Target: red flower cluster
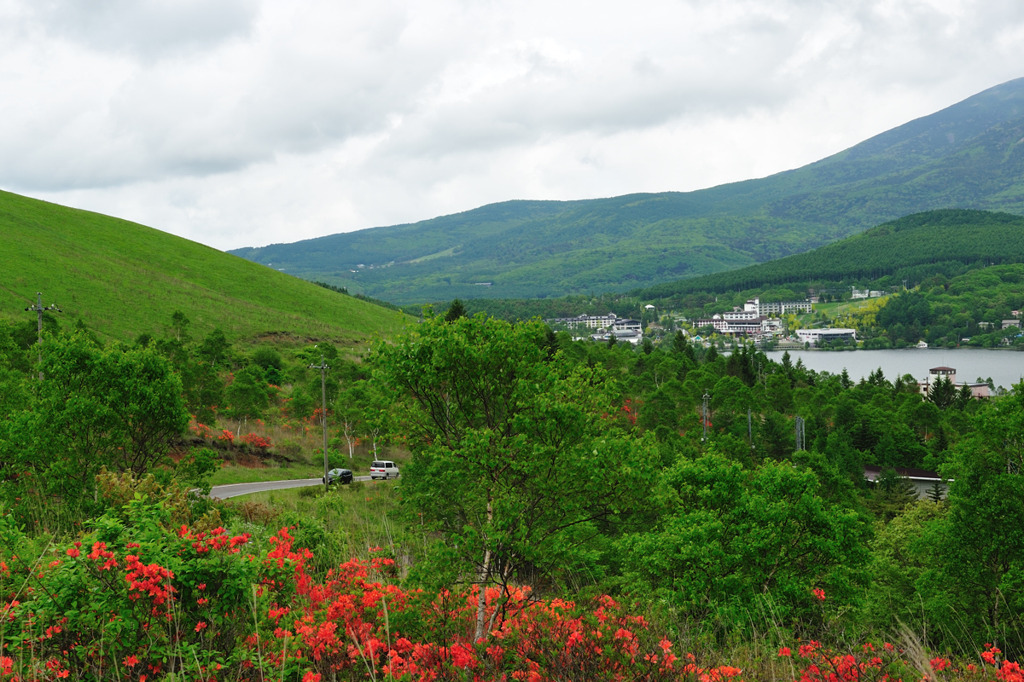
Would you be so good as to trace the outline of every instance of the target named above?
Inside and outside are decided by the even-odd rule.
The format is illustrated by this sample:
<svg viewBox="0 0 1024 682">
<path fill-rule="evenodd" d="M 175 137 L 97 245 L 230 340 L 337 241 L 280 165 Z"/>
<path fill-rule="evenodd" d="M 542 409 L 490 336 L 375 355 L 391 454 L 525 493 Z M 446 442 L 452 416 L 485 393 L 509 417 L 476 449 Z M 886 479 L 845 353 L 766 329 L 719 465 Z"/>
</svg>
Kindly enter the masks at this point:
<svg viewBox="0 0 1024 682">
<path fill-rule="evenodd" d="M 128 598 L 133 601 L 145 595 L 149 597 L 153 606 L 153 615 L 159 615 L 156 607 L 165 604 L 172 596 L 176 589 L 170 584 L 174 577 L 173 572 L 157 564 L 143 564 L 136 555 L 126 555 L 125 560 L 126 571 L 125 580 L 129 585 L 129 591 Z M 163 614 L 169 619 L 173 613 L 168 610 Z"/>
<path fill-rule="evenodd" d="M 187 665 L 189 679 L 217 680 L 300 679 L 306 682 L 334 679 L 393 679 L 411 682 L 464 678 L 473 682 L 559 679 L 718 682 L 741 679 L 742 671 L 733 665 L 709 665 L 654 631 L 646 620 L 605 595 L 584 603 L 538 599 L 527 587 L 487 588 L 483 594 L 486 636 L 475 640 L 479 589 L 431 594 L 386 583 L 397 567 L 386 551 L 374 551 L 368 560 L 351 560 L 319 577 L 309 571 L 311 552 L 297 547 L 289 529 L 281 529 L 260 552 L 247 534 L 230 536 L 224 528 L 202 531 L 182 526 L 175 535 L 159 528 L 139 538 L 93 542 L 84 559 L 80 543 L 58 551 L 72 560 L 51 562 L 5 559 L 24 572 L 11 578 L 33 582 L 20 603 L 8 593 L 0 603 L 0 634 L 25 633 L 0 639 L 0 682 L 16 679 L 106 679 L 115 671 L 133 680 L 158 679 Z M 962 673 L 974 681 L 1024 682 L 1024 672 L 991 644 L 981 655 L 986 665 L 957 667 L 946 657 L 932 657 L 928 671 L 915 670 L 892 644 L 839 652 L 812 640 L 778 649 L 797 682 L 912 681 Z"/>
<path fill-rule="evenodd" d="M 271 443 L 270 439 L 251 432 L 241 437 L 241 440 L 248 445 L 255 448 L 265 449 L 270 447 Z"/>
<path fill-rule="evenodd" d="M 213 431 L 209 426 L 199 422 L 193 421 L 189 424 L 189 431 L 196 436 L 204 439 L 205 440 L 211 440 L 213 437 Z"/>
</svg>

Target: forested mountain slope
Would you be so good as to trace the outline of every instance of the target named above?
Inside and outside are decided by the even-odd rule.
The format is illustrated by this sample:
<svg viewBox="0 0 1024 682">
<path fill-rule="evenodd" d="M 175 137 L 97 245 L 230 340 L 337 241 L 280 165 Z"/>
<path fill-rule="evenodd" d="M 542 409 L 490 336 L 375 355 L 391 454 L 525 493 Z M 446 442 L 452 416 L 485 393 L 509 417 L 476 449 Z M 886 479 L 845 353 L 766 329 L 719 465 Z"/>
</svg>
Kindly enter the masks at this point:
<svg viewBox="0 0 1024 682">
<path fill-rule="evenodd" d="M 36 303 L 36 292 L 43 292 L 43 305 L 59 304 L 62 327 L 72 326 L 80 322 L 107 339 L 130 340 L 142 333 L 160 333 L 177 310 L 185 314 L 198 336 L 217 327 L 239 341 L 267 334 L 314 336 L 343 344 L 364 342 L 378 331 L 396 331 L 406 322 L 401 314 L 327 289 L 199 244 L 134 223 L 86 211 L 73 209 L 0 191 L 0 250 L 4 255 L 0 288 L 0 320 L 35 322 L 35 315 L 24 310 Z"/>
<path fill-rule="evenodd" d="M 984 211 L 945 209 L 915 214 L 877 226 L 864 232 L 806 253 L 797 254 L 766 263 L 704 277 L 678 281 L 637 291 L 636 295 L 646 300 L 665 300 L 693 292 L 723 293 L 795 284 L 803 287 L 842 282 L 886 284 L 898 283 L 907 278 L 909 286 L 919 284 L 922 277 L 957 275 L 972 265 L 1024 263 L 1024 216 Z"/>
<path fill-rule="evenodd" d="M 481 297 L 539 297 L 627 290 L 754 264 L 809 250 L 903 215 L 940 208 L 975 208 L 1024 213 L 1024 78 L 985 91 L 936 113 L 908 123 L 811 165 L 763 178 L 686 193 L 639 194 L 585 201 L 511 201 L 408 225 L 376 228 L 293 243 L 235 250 L 237 254 L 307 279 L 317 279 L 398 303 Z"/>
</svg>

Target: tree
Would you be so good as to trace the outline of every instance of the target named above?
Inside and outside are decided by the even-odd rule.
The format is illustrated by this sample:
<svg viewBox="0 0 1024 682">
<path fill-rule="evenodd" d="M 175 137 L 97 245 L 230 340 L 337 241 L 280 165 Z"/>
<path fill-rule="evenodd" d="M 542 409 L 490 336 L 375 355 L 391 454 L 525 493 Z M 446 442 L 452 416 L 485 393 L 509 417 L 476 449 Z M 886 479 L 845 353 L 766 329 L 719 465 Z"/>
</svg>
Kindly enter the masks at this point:
<svg viewBox="0 0 1024 682">
<path fill-rule="evenodd" d="M 260 346 L 252 352 L 252 362 L 261 368 L 268 383 L 280 386 L 283 382 L 283 360 L 279 352 L 275 349 L 269 346 Z"/>
<path fill-rule="evenodd" d="M 534 584 L 567 579 L 573 569 L 586 565 L 596 540 L 644 498 L 640 489 L 653 477 L 654 447 L 610 430 L 602 415 L 615 412 L 605 389 L 609 383 L 598 370 L 569 364 L 560 353 L 549 359 L 545 347 L 545 328 L 539 321 L 511 324 L 480 315 L 448 322 L 442 318 L 429 319 L 393 344 L 378 344 L 371 359 L 379 382 L 404 400 L 401 407 L 414 456 L 403 475 L 403 499 L 429 529 L 441 533 L 447 554 L 459 558 L 461 566 L 472 567 L 474 581 L 480 585 L 476 638 L 486 635 L 484 586 L 495 583 L 507 587 L 512 579 Z"/>
<path fill-rule="evenodd" d="M 459 298 L 455 298 L 451 303 L 446 313 L 444 318 L 446 322 L 453 322 L 462 317 L 466 317 L 467 313 L 464 305 Z"/>
<path fill-rule="evenodd" d="M 931 387 L 928 392 L 928 399 L 941 409 L 945 409 L 955 405 L 957 398 L 957 389 L 950 379 L 943 377 L 939 377 Z"/>
<path fill-rule="evenodd" d="M 262 369 L 258 365 L 250 364 L 235 373 L 232 381 L 225 391 L 229 406 L 229 413 L 236 418 L 259 418 L 270 402 L 270 389 Z"/>
<path fill-rule="evenodd" d="M 199 346 L 196 351 L 197 356 L 208 363 L 215 368 L 220 368 L 226 364 L 231 353 L 231 345 L 223 331 L 219 328 L 215 328 L 206 337 Z"/>
<path fill-rule="evenodd" d="M 931 548 L 941 559 L 941 570 L 924 577 L 925 605 L 934 621 L 947 627 L 951 637 L 957 637 L 965 630 L 1015 650 L 1024 649 L 1024 594 L 1020 589 L 1024 568 L 1024 535 L 1018 531 L 1019 519 L 1024 517 L 1024 384 L 1015 385 L 1013 394 L 994 399 L 988 407 L 975 416 L 972 432 L 951 448 L 951 461 L 941 469 L 944 478 L 952 479 L 948 494 L 949 512 Z"/>
<path fill-rule="evenodd" d="M 908 479 L 899 475 L 892 467 L 883 469 L 875 484 L 873 493 L 868 500 L 869 505 L 876 517 L 888 522 L 903 512 L 907 506 L 917 501 L 918 497 L 916 489 Z"/>
<path fill-rule="evenodd" d="M 390 435 L 392 428 L 392 397 L 383 393 L 373 381 L 362 379 L 352 383 L 344 396 L 347 404 L 343 412 L 335 417 L 342 422 L 351 455 L 355 434 L 362 434 L 369 437 L 374 459 L 379 458 L 378 445 Z"/>
<path fill-rule="evenodd" d="M 863 579 L 862 567 L 868 556 L 863 544 L 868 536 L 867 525 L 858 513 L 822 498 L 819 477 L 810 468 L 797 468 L 790 462 L 769 462 L 751 470 L 720 455 L 713 444 L 702 458 L 681 460 L 665 476 L 670 490 L 661 502 L 665 510 L 655 524 L 620 541 L 628 577 L 634 588 L 663 599 L 686 615 L 709 624 L 743 627 L 752 609 L 762 600 L 770 597 L 773 616 L 798 626 L 813 622 L 818 612 L 812 590 L 819 587 L 841 599 L 850 598 L 858 591 L 856 584 Z"/>
<path fill-rule="evenodd" d="M 361 408 L 362 388 L 359 382 L 352 384 L 348 384 L 344 390 L 340 391 L 339 396 L 335 403 L 333 414 L 333 418 L 341 427 L 343 436 L 346 442 L 350 461 L 354 456 L 354 450 L 362 426 L 363 412 Z"/>
<path fill-rule="evenodd" d="M 59 498 L 72 516 L 93 496 L 95 475 L 103 468 L 140 474 L 150 470 L 165 457 L 172 441 L 183 433 L 188 423 L 180 381 L 165 358 L 152 349 L 115 347 L 105 350 L 81 335 L 44 340 L 42 348 L 45 379 L 37 384 L 35 400 L 12 415 L 0 437 L 0 459 L 8 461 L 33 488 L 24 492 L 37 499 Z"/>
</svg>

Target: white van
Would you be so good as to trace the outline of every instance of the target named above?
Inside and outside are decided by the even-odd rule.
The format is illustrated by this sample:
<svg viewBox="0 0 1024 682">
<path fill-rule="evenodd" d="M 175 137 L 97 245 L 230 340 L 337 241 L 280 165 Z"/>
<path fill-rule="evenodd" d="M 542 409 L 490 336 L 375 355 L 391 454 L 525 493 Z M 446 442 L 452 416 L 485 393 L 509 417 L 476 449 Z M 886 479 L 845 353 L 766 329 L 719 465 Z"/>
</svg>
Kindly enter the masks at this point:
<svg viewBox="0 0 1024 682">
<path fill-rule="evenodd" d="M 393 461 L 387 460 L 380 460 L 371 462 L 370 474 L 371 480 L 382 479 L 398 478 L 400 473 L 398 467 Z"/>
</svg>

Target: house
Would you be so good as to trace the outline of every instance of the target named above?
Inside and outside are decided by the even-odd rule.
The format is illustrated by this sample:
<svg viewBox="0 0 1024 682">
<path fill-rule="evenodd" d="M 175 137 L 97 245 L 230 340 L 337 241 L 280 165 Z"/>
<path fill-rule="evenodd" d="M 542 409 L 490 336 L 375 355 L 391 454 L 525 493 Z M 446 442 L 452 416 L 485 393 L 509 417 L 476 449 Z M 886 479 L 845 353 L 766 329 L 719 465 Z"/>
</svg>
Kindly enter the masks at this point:
<svg viewBox="0 0 1024 682">
<path fill-rule="evenodd" d="M 951 481 L 942 478 L 939 473 L 920 469 L 895 467 L 894 470 L 896 475 L 909 481 L 914 487 L 918 499 L 928 499 L 930 491 L 934 490 L 937 483 L 942 499 L 945 499 L 948 492 L 948 485 Z M 882 475 L 884 468 L 876 466 L 863 466 L 863 475 L 869 484 L 874 485 Z"/>
<path fill-rule="evenodd" d="M 957 383 L 956 368 L 941 366 L 929 369 L 929 376 L 923 380 L 918 382 L 919 389 L 922 395 L 927 396 L 932 385 L 940 379 L 947 380 L 952 383 L 958 390 L 965 386 L 970 388 L 973 398 L 978 399 L 991 397 L 991 390 L 987 383 L 981 382 L 969 382 Z"/>
</svg>

